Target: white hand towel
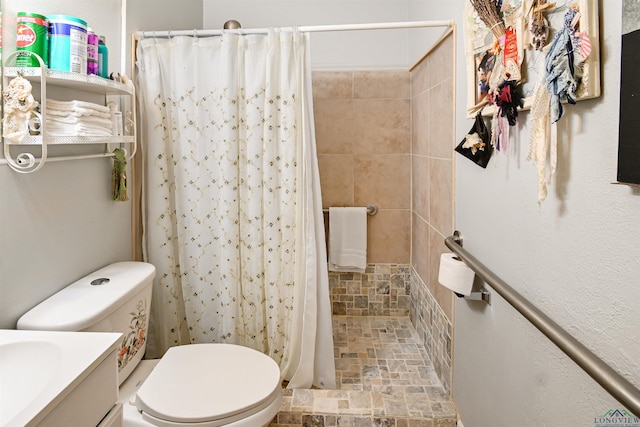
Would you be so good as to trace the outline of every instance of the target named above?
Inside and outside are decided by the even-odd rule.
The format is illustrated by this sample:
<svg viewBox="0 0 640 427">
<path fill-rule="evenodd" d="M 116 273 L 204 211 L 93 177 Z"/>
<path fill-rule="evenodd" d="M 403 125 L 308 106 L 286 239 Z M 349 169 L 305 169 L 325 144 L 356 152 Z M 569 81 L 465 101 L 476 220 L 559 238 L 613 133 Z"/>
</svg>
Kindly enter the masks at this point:
<svg viewBox="0 0 640 427">
<path fill-rule="evenodd" d="M 364 272 L 367 264 L 366 252 L 367 244 L 367 211 L 365 207 L 349 207 L 345 208 L 329 208 L 329 270 L 337 272 Z"/>
<path fill-rule="evenodd" d="M 95 117 L 109 120 L 111 119 L 111 115 L 112 114 L 89 109 L 77 109 L 72 111 L 66 110 L 62 110 L 52 109 L 47 106 L 46 114 L 49 116 L 63 117 L 76 117 L 80 118 L 87 117 Z"/>
<path fill-rule="evenodd" d="M 47 111 L 46 119 L 48 123 L 50 122 L 54 123 L 65 124 L 82 124 L 100 126 L 107 128 L 112 129 L 113 123 L 111 120 L 98 117 L 92 117 L 90 116 L 86 117 L 68 116 L 64 117 L 47 114 L 50 112 Z"/>
<path fill-rule="evenodd" d="M 47 135 L 61 137 L 73 137 L 84 136 L 99 137 L 112 136 L 112 130 L 101 126 L 86 124 L 61 124 L 54 122 L 47 121 L 46 126 Z"/>
<path fill-rule="evenodd" d="M 90 102 L 77 100 L 69 101 L 60 101 L 49 98 L 47 98 L 46 103 L 48 108 L 57 110 L 62 111 L 66 111 L 71 112 L 81 110 L 88 110 L 106 113 L 109 113 L 110 111 L 109 107 L 102 105 Z"/>
</svg>

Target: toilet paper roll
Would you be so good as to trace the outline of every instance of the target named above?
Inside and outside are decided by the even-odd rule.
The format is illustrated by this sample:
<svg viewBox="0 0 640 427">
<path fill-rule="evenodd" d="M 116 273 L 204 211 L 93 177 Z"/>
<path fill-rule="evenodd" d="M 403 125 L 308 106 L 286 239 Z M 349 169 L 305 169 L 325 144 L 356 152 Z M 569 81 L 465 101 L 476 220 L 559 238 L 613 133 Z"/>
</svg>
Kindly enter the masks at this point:
<svg viewBox="0 0 640 427">
<path fill-rule="evenodd" d="M 441 255 L 438 279 L 440 284 L 457 293 L 465 295 L 470 295 L 472 289 L 475 273 L 456 255 L 452 253 L 444 253 Z"/>
</svg>

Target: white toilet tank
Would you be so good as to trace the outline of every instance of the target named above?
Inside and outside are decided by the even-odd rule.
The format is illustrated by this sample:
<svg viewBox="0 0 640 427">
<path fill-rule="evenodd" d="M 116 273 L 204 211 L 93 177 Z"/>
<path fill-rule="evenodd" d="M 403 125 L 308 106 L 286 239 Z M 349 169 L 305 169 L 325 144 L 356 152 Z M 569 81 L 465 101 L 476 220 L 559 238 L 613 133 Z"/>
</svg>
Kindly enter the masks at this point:
<svg viewBox="0 0 640 427">
<path fill-rule="evenodd" d="M 120 384 L 127 378 L 142 358 L 146 348 L 153 279 L 155 275 L 155 266 L 142 262 L 119 262 L 107 266 L 96 271 L 64 288 L 27 312 L 19 319 L 17 325 L 18 329 L 33 330 L 107 332 L 121 332 L 123 336 L 118 356 L 119 378 Z"/>
</svg>

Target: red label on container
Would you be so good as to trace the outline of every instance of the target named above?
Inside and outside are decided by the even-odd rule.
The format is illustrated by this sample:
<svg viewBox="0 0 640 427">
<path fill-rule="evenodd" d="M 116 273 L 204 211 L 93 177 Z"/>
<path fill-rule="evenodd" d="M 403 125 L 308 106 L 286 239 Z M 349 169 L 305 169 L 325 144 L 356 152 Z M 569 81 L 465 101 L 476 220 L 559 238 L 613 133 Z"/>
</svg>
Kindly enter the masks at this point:
<svg viewBox="0 0 640 427">
<path fill-rule="evenodd" d="M 22 48 L 30 46 L 34 44 L 36 40 L 36 35 L 33 29 L 25 25 L 19 25 L 17 28 L 16 41 L 16 45 L 18 48 Z"/>
</svg>

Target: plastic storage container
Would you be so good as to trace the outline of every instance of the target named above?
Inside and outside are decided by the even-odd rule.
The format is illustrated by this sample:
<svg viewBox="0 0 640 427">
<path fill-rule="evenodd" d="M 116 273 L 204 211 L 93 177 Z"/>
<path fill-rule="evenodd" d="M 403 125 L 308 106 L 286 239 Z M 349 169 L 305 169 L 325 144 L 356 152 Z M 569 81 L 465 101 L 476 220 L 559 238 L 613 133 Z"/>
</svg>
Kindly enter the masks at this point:
<svg viewBox="0 0 640 427">
<path fill-rule="evenodd" d="M 86 74 L 87 70 L 87 22 L 79 18 L 67 15 L 48 15 L 50 32 L 49 43 L 49 68 L 57 70 Z"/>
<path fill-rule="evenodd" d="M 106 45 L 106 41 L 104 36 L 99 36 L 98 55 L 98 75 L 105 78 L 109 78 L 108 65 L 108 49 Z"/>
<path fill-rule="evenodd" d="M 43 61 L 45 65 L 48 65 L 48 34 L 49 30 L 47 18 L 45 16 L 34 13 L 26 12 L 18 12 L 16 20 L 16 51 L 25 51 L 37 54 Z M 39 67 L 40 64 L 36 57 L 28 53 L 22 53 L 17 56 L 16 61 L 16 65 L 20 67 Z"/>
</svg>

